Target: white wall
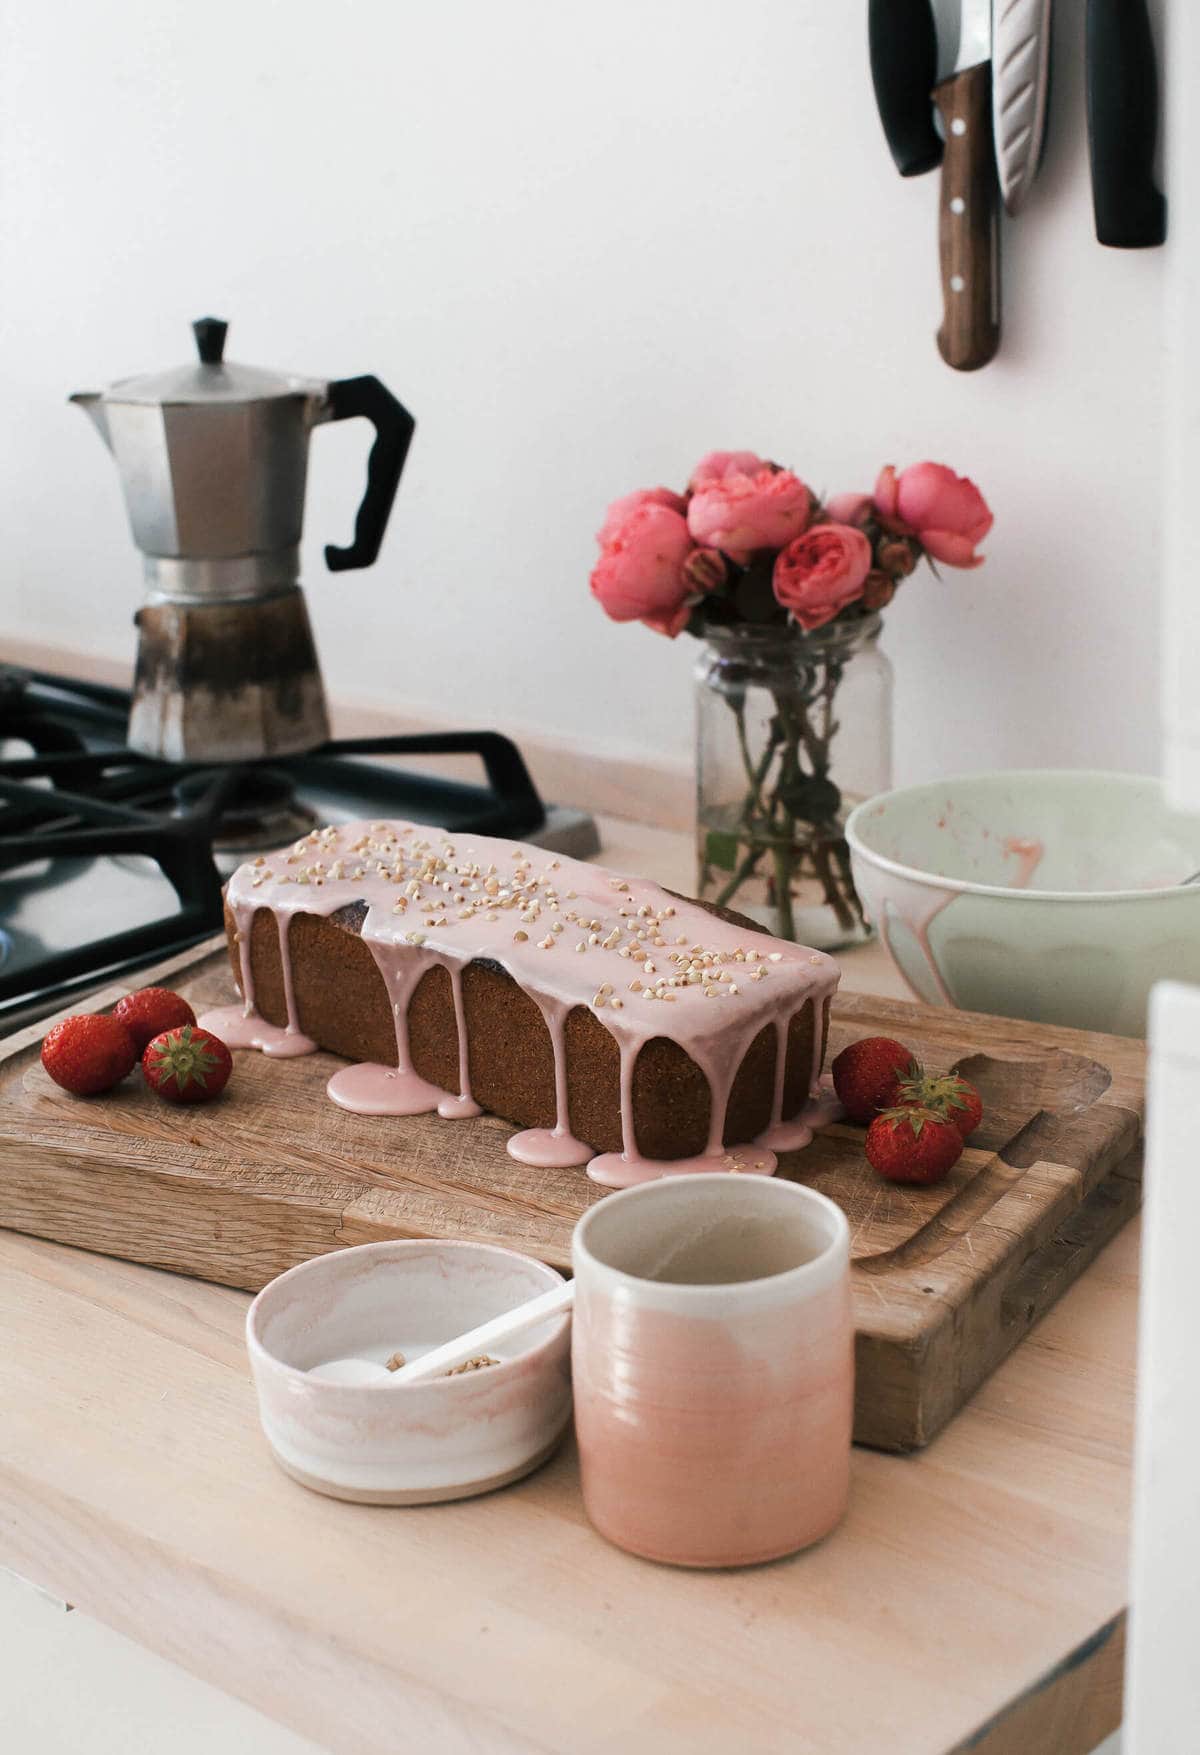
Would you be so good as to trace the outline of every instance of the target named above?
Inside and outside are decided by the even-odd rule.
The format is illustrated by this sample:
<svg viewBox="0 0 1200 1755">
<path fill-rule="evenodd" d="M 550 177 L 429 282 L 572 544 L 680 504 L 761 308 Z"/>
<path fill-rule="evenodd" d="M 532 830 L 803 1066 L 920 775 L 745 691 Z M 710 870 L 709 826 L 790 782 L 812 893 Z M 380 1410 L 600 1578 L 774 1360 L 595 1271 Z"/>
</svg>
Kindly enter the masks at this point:
<svg viewBox="0 0 1200 1755">
<path fill-rule="evenodd" d="M 980 481 L 998 517 L 982 573 L 914 580 L 890 613 L 886 643 L 898 665 L 898 778 L 1012 762 L 1157 767 L 1157 644 L 1164 254 L 1102 251 L 1092 235 L 1081 90 L 1082 0 L 1058 5 L 1053 129 L 1044 173 L 1027 214 L 1005 230 L 1006 337 L 999 361 L 977 376 L 954 375 L 937 358 L 936 183 L 896 177 L 872 105 L 861 0 L 608 0 L 588 8 L 552 0 L 242 0 L 10 3 L 0 58 L 0 519 L 0 628 L 125 654 L 140 581 L 109 460 L 65 393 L 187 356 L 190 318 L 210 310 L 232 319 L 231 357 L 334 376 L 374 370 L 412 406 L 420 424 L 390 538 L 374 571 L 333 580 L 319 560 L 323 542 L 347 540 L 367 439 L 349 427 L 316 433 L 306 549 L 311 602 L 331 690 L 678 758 L 689 748 L 688 643 L 606 623 L 586 593 L 594 530 L 607 499 L 642 483 L 677 482 L 710 446 L 754 446 L 794 466 L 820 488 L 868 486 L 879 463 L 944 458 Z"/>
</svg>

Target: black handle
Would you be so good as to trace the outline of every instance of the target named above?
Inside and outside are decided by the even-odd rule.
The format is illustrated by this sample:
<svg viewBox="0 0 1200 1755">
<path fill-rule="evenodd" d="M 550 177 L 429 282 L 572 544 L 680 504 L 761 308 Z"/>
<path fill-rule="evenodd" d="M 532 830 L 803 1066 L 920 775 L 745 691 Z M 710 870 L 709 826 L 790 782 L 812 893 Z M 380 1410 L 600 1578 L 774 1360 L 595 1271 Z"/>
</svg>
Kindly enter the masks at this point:
<svg viewBox="0 0 1200 1755">
<path fill-rule="evenodd" d="M 415 427 L 415 419 L 375 376 L 368 375 L 331 382 L 327 390 L 331 419 L 337 421 L 361 416 L 370 420 L 377 431 L 368 461 L 366 490 L 356 516 L 354 540 L 349 547 L 325 546 L 325 559 L 330 571 L 340 571 L 369 566 L 376 561 Z"/>
<path fill-rule="evenodd" d="M 931 95 L 937 76 L 937 49 L 935 20 L 930 0 L 869 0 L 868 22 L 871 69 L 878 109 L 890 150 L 902 177 L 924 174 L 942 162 L 943 143 L 935 127 Z"/>
<path fill-rule="evenodd" d="M 1153 164 L 1158 122 L 1158 82 L 1155 49 L 1145 0 L 1087 0 L 1087 100 L 1089 145 L 1096 235 L 1101 244 L 1122 248 L 1157 247 L 1166 237 L 1166 200 L 1153 181 Z"/>
</svg>

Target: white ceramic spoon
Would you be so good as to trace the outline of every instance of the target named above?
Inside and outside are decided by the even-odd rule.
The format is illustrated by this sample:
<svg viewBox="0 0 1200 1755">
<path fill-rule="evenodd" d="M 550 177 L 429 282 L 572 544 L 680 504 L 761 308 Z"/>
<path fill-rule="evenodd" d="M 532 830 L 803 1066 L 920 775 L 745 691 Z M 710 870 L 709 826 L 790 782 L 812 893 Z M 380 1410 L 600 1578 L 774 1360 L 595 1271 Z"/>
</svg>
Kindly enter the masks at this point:
<svg viewBox="0 0 1200 1755">
<path fill-rule="evenodd" d="M 574 1283 L 573 1279 L 534 1298 L 433 1349 L 420 1357 L 388 1374 L 393 1384 L 402 1384 L 441 1375 L 553 1316 L 570 1310 L 574 1299 Z"/>
</svg>

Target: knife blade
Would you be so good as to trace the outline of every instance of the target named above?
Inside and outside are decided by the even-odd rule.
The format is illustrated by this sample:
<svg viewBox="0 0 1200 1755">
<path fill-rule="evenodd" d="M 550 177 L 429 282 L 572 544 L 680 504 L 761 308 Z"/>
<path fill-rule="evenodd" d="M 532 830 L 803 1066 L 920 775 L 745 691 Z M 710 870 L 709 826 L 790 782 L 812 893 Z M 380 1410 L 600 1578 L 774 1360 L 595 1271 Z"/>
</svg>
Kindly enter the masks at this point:
<svg viewBox="0 0 1200 1755">
<path fill-rule="evenodd" d="M 956 8 L 947 0 L 934 0 L 938 25 L 939 67 L 948 71 L 932 92 L 941 119 L 946 143 L 942 166 L 939 218 L 939 247 L 944 315 L 937 339 L 940 353 L 952 368 L 963 371 L 977 370 L 994 358 L 1000 339 L 999 316 L 998 232 L 991 120 L 992 0 L 965 0 Z"/>
<path fill-rule="evenodd" d="M 871 69 L 878 110 L 891 153 L 902 177 L 921 175 L 940 164 L 944 146 L 935 126 L 930 94 L 937 79 L 937 39 L 931 0 L 869 0 L 868 31 Z"/>
<path fill-rule="evenodd" d="M 1154 181 L 1153 167 L 1158 119 L 1158 83 L 1154 41 L 1145 0 L 1088 0 L 1086 49 L 1088 133 L 1096 235 L 1100 243 L 1122 249 L 1161 246 L 1166 236 L 1166 200 Z"/>
<path fill-rule="evenodd" d="M 995 0 L 993 23 L 993 131 L 999 183 L 1005 208 L 1013 216 L 1021 210 L 1038 170 L 1044 139 L 1050 56 L 1051 0 Z"/>
</svg>

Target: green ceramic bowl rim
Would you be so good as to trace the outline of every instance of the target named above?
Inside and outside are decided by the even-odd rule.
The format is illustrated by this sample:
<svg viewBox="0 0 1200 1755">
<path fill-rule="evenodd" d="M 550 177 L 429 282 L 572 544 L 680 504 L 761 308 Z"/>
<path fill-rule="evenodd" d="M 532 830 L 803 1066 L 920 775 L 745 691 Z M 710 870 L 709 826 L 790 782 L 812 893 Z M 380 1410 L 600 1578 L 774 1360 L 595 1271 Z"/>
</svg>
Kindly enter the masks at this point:
<svg viewBox="0 0 1200 1755">
<path fill-rule="evenodd" d="M 852 851 L 868 863 L 884 871 L 929 888 L 1010 901 L 1033 900 L 1082 904 L 1103 904 L 1134 901 L 1158 901 L 1182 895 L 1200 895 L 1200 884 L 1104 891 L 1068 891 L 994 885 L 939 875 L 891 859 L 864 843 L 857 830 L 860 819 L 877 806 L 934 790 L 982 782 L 1059 781 L 1098 781 L 1115 785 L 1162 788 L 1161 778 L 1111 771 L 1079 769 L 1016 769 L 964 774 L 889 790 L 863 801 L 850 813 L 844 833 Z"/>
</svg>

